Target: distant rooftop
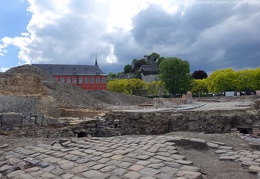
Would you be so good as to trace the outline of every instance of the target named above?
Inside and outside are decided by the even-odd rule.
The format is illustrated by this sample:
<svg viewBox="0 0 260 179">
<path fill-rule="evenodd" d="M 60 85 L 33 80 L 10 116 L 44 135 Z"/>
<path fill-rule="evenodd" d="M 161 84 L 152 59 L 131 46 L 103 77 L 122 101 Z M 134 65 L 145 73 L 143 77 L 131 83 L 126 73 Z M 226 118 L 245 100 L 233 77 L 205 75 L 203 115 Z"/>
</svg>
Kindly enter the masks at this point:
<svg viewBox="0 0 260 179">
<path fill-rule="evenodd" d="M 32 65 L 50 73 L 52 75 L 98 75 L 107 75 L 97 66 L 99 65 L 78 65 L 60 64 L 32 64 Z"/>
</svg>

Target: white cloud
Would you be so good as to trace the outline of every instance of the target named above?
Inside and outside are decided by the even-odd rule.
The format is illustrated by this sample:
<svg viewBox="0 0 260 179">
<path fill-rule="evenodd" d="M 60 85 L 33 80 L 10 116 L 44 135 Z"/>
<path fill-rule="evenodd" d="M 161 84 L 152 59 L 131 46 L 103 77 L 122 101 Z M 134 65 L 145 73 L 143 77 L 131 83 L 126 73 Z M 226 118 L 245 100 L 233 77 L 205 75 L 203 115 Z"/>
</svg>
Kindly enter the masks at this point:
<svg viewBox="0 0 260 179">
<path fill-rule="evenodd" d="M 146 54 L 156 52 L 165 57 L 172 56 L 176 56 L 192 62 L 191 66 L 199 66 L 202 61 L 205 66 L 213 61 L 229 58 L 231 64 L 236 56 L 241 56 L 238 52 L 232 53 L 239 45 L 240 53 L 243 49 L 252 50 L 249 52 L 258 55 L 252 47 L 257 46 L 259 43 L 259 5 L 250 6 L 246 4 L 228 5 L 200 5 L 198 0 L 137 0 L 133 1 L 127 0 L 90 0 L 86 1 L 68 0 L 46 0 L 42 1 L 32 0 L 28 0 L 29 5 L 28 10 L 31 14 L 31 18 L 27 28 L 27 32 L 22 32 L 20 37 L 5 37 L 1 40 L 0 47 L 0 56 L 4 56 L 7 52 L 7 47 L 12 45 L 18 48 L 19 52 L 18 56 L 22 63 L 62 63 L 93 64 L 97 54 L 100 67 L 116 71 L 123 70 L 123 66 L 130 63 L 133 58 L 141 58 Z M 253 40 L 256 44 L 252 44 Z"/>
<path fill-rule="evenodd" d="M 1 68 L 1 72 L 4 72 L 8 70 L 10 68 Z"/>
</svg>

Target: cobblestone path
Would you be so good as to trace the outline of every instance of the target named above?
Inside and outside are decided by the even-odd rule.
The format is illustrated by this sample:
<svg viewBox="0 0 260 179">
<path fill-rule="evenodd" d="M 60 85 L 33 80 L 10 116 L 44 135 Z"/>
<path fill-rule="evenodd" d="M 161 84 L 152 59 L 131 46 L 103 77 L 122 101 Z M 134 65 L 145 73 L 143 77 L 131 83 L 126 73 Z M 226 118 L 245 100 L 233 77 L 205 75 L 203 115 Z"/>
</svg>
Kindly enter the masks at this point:
<svg viewBox="0 0 260 179">
<path fill-rule="evenodd" d="M 204 146 L 216 149 L 216 153 L 220 155 L 219 160 L 237 160 L 251 168 L 252 172 L 260 172 L 259 168 L 260 162 L 260 152 L 238 151 L 233 151 L 232 148 L 220 143 L 209 143 L 200 139 L 191 139 L 168 136 L 135 136 L 133 137 L 120 137 L 98 138 L 93 137 L 85 138 L 64 139 L 52 145 L 40 144 L 33 146 L 29 146 L 18 148 L 10 152 L 5 153 L 0 159 L 0 178 L 15 178 L 19 179 L 42 178 L 54 178 L 73 179 L 88 178 L 103 179 L 108 178 L 115 179 L 120 178 L 139 179 L 151 179 L 155 178 L 168 179 L 174 178 L 181 179 L 189 178 L 194 179 L 200 179 L 205 178 L 201 172 L 200 168 L 193 166 L 193 162 L 186 160 L 185 156 L 179 154 L 175 145 L 187 142 L 197 149 Z"/>
</svg>

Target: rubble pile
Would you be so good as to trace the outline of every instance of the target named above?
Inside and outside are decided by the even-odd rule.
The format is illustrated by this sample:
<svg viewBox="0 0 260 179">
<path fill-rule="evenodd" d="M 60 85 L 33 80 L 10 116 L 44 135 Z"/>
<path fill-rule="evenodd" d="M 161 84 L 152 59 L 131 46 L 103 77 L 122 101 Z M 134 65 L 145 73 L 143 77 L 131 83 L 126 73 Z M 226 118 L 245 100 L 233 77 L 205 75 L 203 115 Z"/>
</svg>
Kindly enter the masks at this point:
<svg viewBox="0 0 260 179">
<path fill-rule="evenodd" d="M 71 85 L 67 84 L 63 84 L 59 82 L 46 72 L 36 67 L 29 65 L 24 65 L 13 68 L 9 70 L 4 73 L 0 73 L 0 96 L 4 97 L 8 96 L 8 99 L 4 98 L 6 102 L 10 97 L 15 98 L 19 96 L 27 97 L 37 96 L 39 100 L 38 110 L 43 111 L 48 111 L 49 114 L 54 112 L 58 109 L 104 109 L 108 106 L 113 105 L 134 105 L 139 104 L 143 102 L 147 102 L 151 101 L 151 99 L 135 96 L 122 94 L 113 92 L 97 91 L 91 91 L 87 92 L 76 86 Z"/>
</svg>

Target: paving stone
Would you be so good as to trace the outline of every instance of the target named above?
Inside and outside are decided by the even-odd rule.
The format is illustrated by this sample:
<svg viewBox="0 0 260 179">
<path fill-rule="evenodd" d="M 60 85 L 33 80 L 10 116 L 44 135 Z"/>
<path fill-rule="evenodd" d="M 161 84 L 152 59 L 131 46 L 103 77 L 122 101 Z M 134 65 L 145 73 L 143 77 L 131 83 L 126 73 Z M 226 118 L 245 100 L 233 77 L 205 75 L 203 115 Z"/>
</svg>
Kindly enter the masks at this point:
<svg viewBox="0 0 260 179">
<path fill-rule="evenodd" d="M 117 166 L 121 168 L 124 168 L 125 169 L 131 166 L 133 164 L 129 162 L 122 162 L 116 165 Z"/>
<path fill-rule="evenodd" d="M 80 157 L 75 155 L 69 154 L 70 155 L 65 155 L 63 158 L 70 161 L 76 161 L 80 159 Z"/>
<path fill-rule="evenodd" d="M 137 165 L 141 165 L 145 166 L 151 163 L 152 162 L 146 161 L 140 161 L 136 162 Z"/>
<path fill-rule="evenodd" d="M 138 171 L 144 168 L 146 168 L 142 165 L 133 165 L 127 169 L 134 171 Z"/>
<path fill-rule="evenodd" d="M 56 163 L 61 160 L 60 158 L 56 158 L 51 156 L 50 157 L 44 158 L 43 161 L 49 163 Z"/>
<path fill-rule="evenodd" d="M 233 147 L 225 146 L 220 146 L 219 149 L 222 150 L 233 150 Z"/>
<path fill-rule="evenodd" d="M 259 173 L 260 171 L 260 167 L 258 166 L 250 166 L 249 168 L 249 172 L 254 173 Z"/>
<path fill-rule="evenodd" d="M 101 159 L 103 157 L 97 156 L 90 158 L 91 161 L 97 161 Z"/>
<path fill-rule="evenodd" d="M 108 166 L 103 168 L 99 171 L 105 172 L 109 172 L 115 169 L 117 167 L 115 166 Z"/>
<path fill-rule="evenodd" d="M 91 168 L 95 170 L 98 170 L 105 167 L 107 165 L 102 164 L 98 164 L 91 167 Z"/>
<path fill-rule="evenodd" d="M 87 166 L 83 165 L 80 165 L 76 167 L 72 169 L 71 168 L 71 172 L 73 172 L 75 174 L 81 173 L 87 171 L 89 168 Z"/>
<path fill-rule="evenodd" d="M 216 150 L 215 153 L 218 154 L 223 154 L 229 152 L 226 150 Z"/>
<path fill-rule="evenodd" d="M 58 176 L 62 175 L 65 171 L 60 168 L 56 167 L 58 168 L 55 168 L 55 169 L 51 171 L 51 173 Z"/>
<path fill-rule="evenodd" d="M 75 176 L 71 174 L 63 174 L 62 177 L 62 179 L 70 179 Z"/>
<path fill-rule="evenodd" d="M 150 164 L 146 167 L 155 168 L 153 169 L 158 169 L 166 165 L 162 163 L 157 163 L 159 164 Z"/>
<path fill-rule="evenodd" d="M 253 161 L 253 158 L 243 157 L 239 158 L 238 157 L 238 161 L 242 162 L 245 161 Z"/>
<path fill-rule="evenodd" d="M 136 156 L 136 158 L 142 160 L 146 160 L 150 158 L 152 156 L 146 155 L 140 155 Z"/>
<path fill-rule="evenodd" d="M 166 176 L 168 177 L 172 177 L 179 169 L 174 168 L 170 167 L 163 167 L 159 169 L 162 173 L 166 173 L 167 174 L 165 177 L 166 179 Z"/>
<path fill-rule="evenodd" d="M 260 159 L 260 155 L 246 155 L 246 157 L 256 159 Z"/>
<path fill-rule="evenodd" d="M 91 160 L 88 158 L 82 158 L 84 159 L 79 159 L 74 162 L 80 164 L 81 164 L 89 162 Z"/>
<path fill-rule="evenodd" d="M 7 162 L 9 165 L 13 165 L 21 161 L 20 159 L 14 158 L 9 158 L 7 161 Z"/>
<path fill-rule="evenodd" d="M 164 157 L 168 157 L 172 154 L 168 152 L 158 152 L 157 155 L 164 156 Z M 167 151 L 167 149 L 165 150 Z"/>
<path fill-rule="evenodd" d="M 114 155 L 111 153 L 105 153 L 100 156 L 107 158 L 108 158 Z"/>
<path fill-rule="evenodd" d="M 184 165 L 184 166 L 181 167 L 180 170 L 191 171 L 197 172 L 201 172 L 201 169 L 197 167 Z"/>
<path fill-rule="evenodd" d="M 127 150 L 116 150 L 112 152 L 113 154 L 118 155 L 124 155 L 130 152 L 126 151 Z"/>
<path fill-rule="evenodd" d="M 50 173 L 43 173 L 43 174 L 39 176 L 42 178 L 47 179 L 51 179 L 56 178 L 56 176 Z"/>
<path fill-rule="evenodd" d="M 233 161 L 237 158 L 236 157 L 232 156 L 221 156 L 220 155 L 219 160 L 228 160 Z"/>
<path fill-rule="evenodd" d="M 158 156 L 154 156 L 154 158 L 165 161 L 174 161 L 174 159 L 168 157 Z"/>
<path fill-rule="evenodd" d="M 3 173 L 7 171 L 9 169 L 13 167 L 9 165 L 4 165 L 0 168 L 0 172 Z"/>
<path fill-rule="evenodd" d="M 14 171 L 8 174 L 7 175 L 8 178 L 14 178 L 21 175 L 21 174 L 25 174 L 25 172 L 21 170 L 17 170 L 15 171 Z"/>
<path fill-rule="evenodd" d="M 66 163 L 60 166 L 61 169 L 67 170 L 72 168 L 76 166 L 76 163 L 72 162 L 67 162 L 69 163 Z"/>
<path fill-rule="evenodd" d="M 150 176 L 153 176 L 161 172 L 159 171 L 161 170 L 152 169 L 154 168 L 150 168 L 146 167 L 148 168 L 143 168 L 143 169 L 139 171 L 139 173 Z"/>
<path fill-rule="evenodd" d="M 45 162 L 41 162 L 36 165 L 42 167 L 40 168 L 45 168 L 49 166 L 49 164 Z"/>
<path fill-rule="evenodd" d="M 41 162 L 41 160 L 38 160 L 30 158 L 27 158 L 23 160 L 25 161 L 32 165 L 33 166 L 34 166 Z"/>
<path fill-rule="evenodd" d="M 137 179 L 141 177 L 141 175 L 139 173 L 135 172 L 130 172 L 126 173 L 123 177 L 125 179 Z"/>
<path fill-rule="evenodd" d="M 121 155 L 112 155 L 114 156 L 110 157 L 112 160 L 119 160 L 123 158 L 123 156 Z"/>
<path fill-rule="evenodd" d="M 145 176 L 140 178 L 141 179 L 157 179 L 151 176 Z"/>
<path fill-rule="evenodd" d="M 33 168 L 28 168 L 24 170 L 24 172 L 29 173 L 31 173 L 39 171 L 41 169 L 38 167 L 31 167 Z"/>
<path fill-rule="evenodd" d="M 97 162 L 93 162 L 95 161 L 91 162 L 88 162 L 84 164 L 86 167 L 91 167 L 97 164 Z"/>
<path fill-rule="evenodd" d="M 186 157 L 182 155 L 172 154 L 174 155 L 169 156 L 172 158 L 178 160 L 182 160 L 186 159 Z"/>
<path fill-rule="evenodd" d="M 109 177 L 111 175 L 103 173 L 93 170 L 92 170 L 82 173 L 83 176 L 87 178 L 96 178 L 94 179 L 98 178 L 96 179 L 100 178 L 99 179 L 105 178 L 104 179 Z"/>
<path fill-rule="evenodd" d="M 182 160 L 175 160 L 174 162 L 185 165 L 192 165 L 194 163 L 192 161 Z"/>
<path fill-rule="evenodd" d="M 179 171 L 177 174 L 178 177 L 182 177 L 192 179 L 202 179 L 202 174 L 200 172 L 186 171 Z"/>
<path fill-rule="evenodd" d="M 20 174 L 20 175 L 13 178 L 14 179 L 33 179 L 35 178 L 28 174 Z"/>
<path fill-rule="evenodd" d="M 212 141 L 212 143 L 219 144 L 217 145 L 225 146 L 227 144 L 220 142 L 216 141 Z"/>
<path fill-rule="evenodd" d="M 126 172 L 126 170 L 122 168 L 116 168 L 111 172 L 117 176 L 121 176 L 125 174 Z"/>
<path fill-rule="evenodd" d="M 56 168 L 53 166 L 49 166 L 47 167 L 43 169 L 41 169 L 45 172 L 49 172 L 53 170 L 54 169 Z"/>
<path fill-rule="evenodd" d="M 214 149 L 218 149 L 219 147 L 219 145 L 214 143 L 207 143 L 207 146 L 210 148 Z"/>
<path fill-rule="evenodd" d="M 243 161 L 241 164 L 241 166 L 249 167 L 250 166 L 259 166 L 260 164 L 258 162 L 250 161 Z"/>
<path fill-rule="evenodd" d="M 31 176 L 35 178 L 40 178 L 38 176 L 42 175 L 44 172 L 42 171 L 36 171 L 38 172 L 34 172 L 30 173 Z"/>
<path fill-rule="evenodd" d="M 110 162 L 110 158 L 102 158 L 96 162 L 100 163 L 104 163 L 103 164 L 108 162 L 109 160 Z"/>
</svg>

